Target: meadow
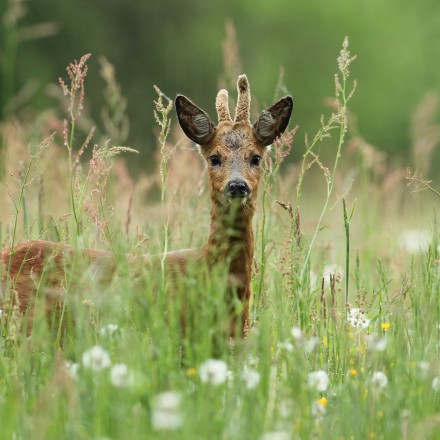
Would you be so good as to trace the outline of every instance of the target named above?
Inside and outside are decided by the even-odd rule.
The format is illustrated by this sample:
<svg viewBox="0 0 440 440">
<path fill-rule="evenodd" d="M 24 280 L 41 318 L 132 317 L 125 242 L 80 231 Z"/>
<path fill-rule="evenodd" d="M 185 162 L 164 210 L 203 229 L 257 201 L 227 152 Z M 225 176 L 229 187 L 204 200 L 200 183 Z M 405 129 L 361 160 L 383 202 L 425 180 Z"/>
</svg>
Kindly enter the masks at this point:
<svg viewBox="0 0 440 440">
<path fill-rule="evenodd" d="M 125 101 L 110 63 L 100 60 L 106 104 L 102 111 L 103 129 L 96 131 L 87 111 L 87 56 L 71 64 L 58 92 L 65 118 L 43 112 L 35 121 L 11 119 L 0 126 L 4 144 L 0 205 L 0 247 L 40 238 L 72 244 L 78 252 L 89 247 L 111 250 L 116 255 L 118 270 L 110 285 L 100 286 L 86 266 L 64 276 L 65 303 L 59 319 L 48 323 L 43 312 L 42 297 L 36 302 L 36 316 L 31 335 L 26 334 L 26 317 L 8 309 L 13 319 L 1 321 L 0 380 L 0 439 L 250 439 L 273 440 L 302 439 L 434 439 L 440 436 L 440 335 L 438 197 L 434 183 L 424 180 L 440 130 L 433 120 L 439 102 L 429 96 L 414 113 L 412 150 L 417 172 L 391 160 L 361 137 L 349 105 L 356 96 L 356 86 L 349 72 L 353 61 L 347 38 L 335 62 L 335 95 L 317 118 L 317 133 L 306 136 L 295 124 L 295 108 L 289 129 L 273 146 L 266 160 L 255 227 L 256 252 L 251 311 L 252 326 L 245 338 L 230 339 L 224 327 L 227 314 L 224 273 L 215 273 L 207 280 L 200 277 L 195 266 L 178 285 L 178 291 L 171 295 L 163 271 L 150 272 L 141 266 L 140 255 L 201 246 L 208 236 L 210 207 L 205 165 L 176 122 L 172 101 L 158 89 L 153 107 L 158 125 L 154 171 L 131 177 L 123 156 L 136 154 L 137 146 L 113 145 L 114 139 L 126 139 Z M 14 290 L 7 282 L 0 286 L 4 310 Z M 300 162 L 288 161 L 292 149 L 302 152 Z M 274 88 L 276 97 L 284 95 L 283 77 Z M 189 311 L 185 330 L 180 322 L 182 306 Z M 44 282 L 37 290 L 44 294 Z"/>
</svg>

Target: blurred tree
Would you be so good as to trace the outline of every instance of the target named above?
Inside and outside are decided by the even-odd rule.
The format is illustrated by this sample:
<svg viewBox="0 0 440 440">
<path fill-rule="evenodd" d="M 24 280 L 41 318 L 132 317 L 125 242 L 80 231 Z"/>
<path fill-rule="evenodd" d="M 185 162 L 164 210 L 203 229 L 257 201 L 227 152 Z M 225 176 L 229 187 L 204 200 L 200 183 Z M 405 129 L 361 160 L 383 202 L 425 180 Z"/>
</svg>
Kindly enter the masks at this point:
<svg viewBox="0 0 440 440">
<path fill-rule="evenodd" d="M 73 2 L 54 2 L 50 0 L 39 0 L 26 3 L 29 12 L 21 20 L 26 25 L 49 21 L 59 25 L 59 33 L 50 39 L 33 40 L 20 47 L 17 53 L 13 88 L 7 87 L 15 93 L 32 78 L 39 80 L 39 88 L 27 106 L 36 112 L 52 103 L 46 92 L 45 85 L 64 75 L 66 65 L 74 58 L 78 59 L 85 53 L 92 52 L 91 70 L 87 80 L 87 104 L 94 118 L 98 121 L 103 101 L 103 83 L 99 75 L 98 59 L 102 54 L 115 66 L 117 79 L 127 100 L 131 131 L 127 143 L 143 151 L 141 167 L 148 166 L 152 151 L 156 146 L 152 133 L 154 125 L 153 111 L 154 83 L 171 98 L 178 92 L 189 95 L 212 115 L 219 80 L 223 77 L 222 42 L 225 37 L 225 24 L 228 18 L 234 23 L 240 48 L 242 70 L 249 76 L 256 102 L 260 108 L 272 101 L 281 66 L 285 67 L 285 84 L 295 98 L 294 122 L 300 125 L 302 134 L 314 131 L 319 123 L 319 115 L 324 111 L 323 98 L 333 95 L 333 74 L 336 70 L 336 56 L 345 35 L 350 37 L 352 52 L 358 54 L 358 60 L 353 66 L 353 75 L 360 83 L 351 109 L 359 116 L 359 127 L 364 137 L 372 144 L 391 153 L 399 154 L 409 152 L 409 117 L 427 91 L 440 91 L 440 10 L 434 0 L 415 2 L 407 0 L 371 0 L 367 2 L 342 0 L 320 1 L 253 0 L 213 2 L 164 0 L 160 2 L 133 0 L 122 2 L 115 0 L 77 0 Z M 3 95 L 1 105 L 3 109 L 10 96 Z M 6 52 L 2 43 L 3 76 Z M 3 13 L 3 34 L 5 30 L 5 17 Z"/>
</svg>

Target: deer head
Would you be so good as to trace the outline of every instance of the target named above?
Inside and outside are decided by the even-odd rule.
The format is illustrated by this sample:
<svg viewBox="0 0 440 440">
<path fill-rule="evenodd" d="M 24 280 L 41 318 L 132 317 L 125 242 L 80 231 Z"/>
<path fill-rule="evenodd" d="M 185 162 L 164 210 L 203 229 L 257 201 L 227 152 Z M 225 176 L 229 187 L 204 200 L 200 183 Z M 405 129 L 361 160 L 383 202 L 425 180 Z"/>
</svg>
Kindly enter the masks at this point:
<svg viewBox="0 0 440 440">
<path fill-rule="evenodd" d="M 228 206 L 237 201 L 243 206 L 254 208 L 261 174 L 262 160 L 269 145 L 284 132 L 288 124 L 293 106 L 293 101 L 291 97 L 287 96 L 281 99 L 268 109 L 264 110 L 253 126 L 250 121 L 250 92 L 249 83 L 245 75 L 241 75 L 237 82 L 238 97 L 234 121 L 230 116 L 227 90 L 222 90 L 217 94 L 216 107 L 219 125 L 215 126 L 206 113 L 183 95 L 178 95 L 176 99 L 176 109 L 179 122 L 187 137 L 200 146 L 202 155 L 208 162 L 208 171 L 211 190 L 211 198 L 214 204 Z"/>
</svg>

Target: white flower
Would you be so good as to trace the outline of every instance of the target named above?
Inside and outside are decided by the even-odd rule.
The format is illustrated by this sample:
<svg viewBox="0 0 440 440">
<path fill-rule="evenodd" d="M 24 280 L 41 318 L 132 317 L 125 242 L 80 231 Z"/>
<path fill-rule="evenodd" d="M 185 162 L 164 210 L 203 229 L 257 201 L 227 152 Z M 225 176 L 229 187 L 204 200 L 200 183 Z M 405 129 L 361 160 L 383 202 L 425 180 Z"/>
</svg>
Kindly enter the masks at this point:
<svg viewBox="0 0 440 440">
<path fill-rule="evenodd" d="M 279 342 L 278 345 L 277 344 L 279 350 L 282 351 L 293 352 L 294 348 L 294 347 L 292 343 L 288 341 L 284 341 L 286 342 Z"/>
<path fill-rule="evenodd" d="M 432 389 L 436 392 L 440 392 L 440 378 L 438 377 L 434 377 L 432 381 Z"/>
<path fill-rule="evenodd" d="M 200 378 L 203 383 L 208 383 L 212 385 L 217 386 L 223 384 L 226 380 L 228 376 L 228 371 L 226 362 L 216 359 L 210 359 L 201 364 L 199 371 L 200 371 Z"/>
<path fill-rule="evenodd" d="M 314 350 L 317 345 L 319 341 L 318 337 L 312 337 L 305 341 L 304 342 L 304 349 L 307 354 L 311 353 Z"/>
<path fill-rule="evenodd" d="M 107 368 L 111 367 L 111 360 L 108 352 L 104 350 L 101 346 L 95 346 L 83 353 L 82 359 L 82 363 L 84 367 L 90 369 L 94 371 L 100 371 Z"/>
<path fill-rule="evenodd" d="M 375 371 L 372 376 L 371 381 L 374 387 L 380 390 L 384 389 L 387 385 L 388 383 L 388 379 L 384 372 L 379 371 Z"/>
<path fill-rule="evenodd" d="M 367 335 L 366 342 L 367 340 L 367 349 L 373 351 L 382 352 L 386 350 L 387 346 L 388 343 L 386 338 L 376 334 L 370 334 L 372 335 Z"/>
<path fill-rule="evenodd" d="M 352 326 L 357 329 L 365 329 L 369 327 L 371 323 L 371 322 L 367 317 L 364 312 L 363 312 L 358 308 L 353 308 L 348 311 L 347 318 L 347 322 Z"/>
<path fill-rule="evenodd" d="M 121 388 L 127 386 L 129 377 L 127 364 L 114 364 L 110 371 L 110 380 L 113 386 Z"/>
<path fill-rule="evenodd" d="M 315 389 L 316 391 L 321 392 L 325 392 L 327 389 L 329 385 L 329 378 L 327 372 L 326 372 L 322 370 L 317 370 L 319 371 L 312 372 L 308 374 L 308 386 Z"/>
<path fill-rule="evenodd" d="M 427 251 L 431 240 L 431 237 L 427 230 L 413 229 L 403 231 L 400 240 L 400 246 L 408 252 L 408 253 L 413 254 Z"/>
<path fill-rule="evenodd" d="M 260 440 L 290 440 L 291 438 L 290 434 L 284 431 L 271 431 L 273 432 L 268 432 L 264 434 L 260 437 Z"/>
<path fill-rule="evenodd" d="M 80 367 L 81 366 L 77 363 L 66 361 L 65 363 L 65 367 L 68 374 L 72 379 L 77 380 L 79 375 L 78 376 L 78 371 Z"/>
<path fill-rule="evenodd" d="M 152 427 L 156 430 L 176 430 L 182 426 L 182 416 L 180 412 L 180 405 L 182 398 L 180 394 L 172 391 L 169 391 L 157 394 L 153 400 L 151 418 Z"/>
<path fill-rule="evenodd" d="M 324 287 L 329 288 L 331 284 L 330 283 L 330 276 L 335 277 L 336 282 L 340 282 L 342 278 L 343 274 L 343 270 L 340 265 L 335 264 L 331 264 L 324 267 L 322 278 L 324 278 Z"/>
<path fill-rule="evenodd" d="M 294 326 L 291 330 L 291 334 L 294 339 L 296 340 L 300 340 L 302 337 L 302 332 L 300 328 L 296 326 Z"/>
<path fill-rule="evenodd" d="M 253 389 L 257 387 L 260 381 L 260 374 L 256 370 L 245 367 L 243 371 L 242 378 L 245 384 L 247 389 Z"/>
<path fill-rule="evenodd" d="M 103 336 L 113 336 L 119 328 L 117 324 L 114 324 L 110 323 L 100 329 L 100 335 Z"/>
</svg>

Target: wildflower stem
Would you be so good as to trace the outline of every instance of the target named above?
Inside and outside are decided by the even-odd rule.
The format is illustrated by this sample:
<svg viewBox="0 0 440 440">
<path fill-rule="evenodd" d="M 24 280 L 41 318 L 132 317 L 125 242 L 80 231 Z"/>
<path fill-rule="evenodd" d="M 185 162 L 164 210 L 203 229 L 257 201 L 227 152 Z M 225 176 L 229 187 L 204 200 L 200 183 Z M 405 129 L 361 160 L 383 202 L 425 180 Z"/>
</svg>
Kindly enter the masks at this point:
<svg viewBox="0 0 440 440">
<path fill-rule="evenodd" d="M 346 200 L 344 196 L 342 200 L 343 206 L 343 211 L 344 223 L 346 238 L 346 250 L 345 273 L 345 307 L 348 301 L 349 283 L 349 279 L 350 247 L 350 224 L 349 219 L 347 213 Z M 344 310 L 347 310 L 346 306 Z"/>
<path fill-rule="evenodd" d="M 262 202 L 262 213 L 261 236 L 261 257 L 259 269 L 259 276 L 257 296 L 256 300 L 254 304 L 256 306 L 258 305 L 261 298 L 263 288 L 265 272 L 266 262 L 266 232 L 267 212 L 266 208 L 267 194 L 268 185 L 273 172 L 273 168 L 268 171 L 266 170 L 263 183 Z"/>
<path fill-rule="evenodd" d="M 12 200 L 14 207 L 14 220 L 12 232 L 12 236 L 10 242 L 10 249 L 7 270 L 8 277 L 6 278 L 5 289 L 5 294 L 9 289 L 9 284 L 11 281 L 10 277 L 12 265 L 12 260 L 15 252 L 14 247 L 17 233 L 19 212 L 21 207 L 24 203 L 25 197 L 25 189 L 27 185 L 29 178 L 30 172 L 37 155 L 31 155 L 29 163 L 20 180 L 20 192 L 17 204 L 12 198 Z M 0 320 L 2 333 L 5 336 L 7 332 L 8 323 L 4 323 L 3 319 Z M 9 301 L 9 307 L 11 310 L 13 303 L 13 294 Z"/>
<path fill-rule="evenodd" d="M 31 157 L 31 159 L 21 181 L 20 193 L 19 196 L 18 203 L 14 203 L 14 211 L 15 209 L 14 218 L 14 222 L 12 236 L 10 244 L 11 249 L 11 253 L 9 261 L 8 272 L 9 274 L 10 270 L 10 266 L 13 253 L 13 249 L 15 242 L 18 224 L 18 217 L 20 208 L 24 199 L 24 190 L 27 183 L 30 171 L 33 163 L 34 157 Z"/>
<path fill-rule="evenodd" d="M 166 149 L 166 143 L 170 128 L 170 121 L 168 115 L 173 106 L 172 100 L 165 96 L 157 86 L 154 86 L 155 90 L 158 95 L 158 99 L 154 102 L 156 107 L 154 113 L 156 121 L 161 128 L 161 131 L 159 137 L 161 157 L 160 165 L 161 187 L 161 201 L 162 211 L 165 211 L 165 205 L 166 185 L 168 174 L 167 165 L 171 155 Z M 169 220 L 167 215 L 164 224 L 163 253 L 161 261 L 162 285 L 162 291 L 165 287 L 165 267 L 166 255 L 168 251 L 169 237 Z M 163 96 L 168 100 L 168 106 L 163 105 Z"/>
<path fill-rule="evenodd" d="M 72 152 L 74 136 L 75 128 L 75 120 L 72 112 L 70 112 L 71 126 L 68 147 L 68 155 L 70 175 L 69 177 L 70 191 L 70 201 L 75 222 L 77 234 L 79 238 L 81 234 L 80 220 L 76 208 L 75 198 L 74 183 L 73 167 L 72 156 Z"/>
<path fill-rule="evenodd" d="M 327 185 L 327 194 L 320 216 L 306 254 L 300 274 L 299 280 L 302 285 L 306 271 L 310 259 L 311 253 L 318 235 L 321 230 L 324 217 L 327 212 L 330 199 L 333 193 L 336 173 L 341 155 L 341 152 L 347 130 L 347 104 L 353 93 L 353 91 L 347 96 L 346 91 L 349 72 L 348 67 L 350 63 L 354 58 L 350 58 L 349 53 L 347 49 L 349 40 L 345 39 L 338 62 L 340 73 L 335 76 L 336 90 L 336 95 L 338 99 L 338 113 L 330 118 L 329 122 L 320 129 L 313 142 L 306 151 L 306 155 L 310 154 L 317 141 L 322 139 L 323 135 L 331 129 L 339 127 L 339 132 L 337 149 L 331 175 L 325 174 Z M 299 188 L 297 186 L 297 198 L 299 195 Z M 305 170 L 304 159 L 302 169 Z M 342 84 L 339 79 L 341 77 Z"/>
</svg>

